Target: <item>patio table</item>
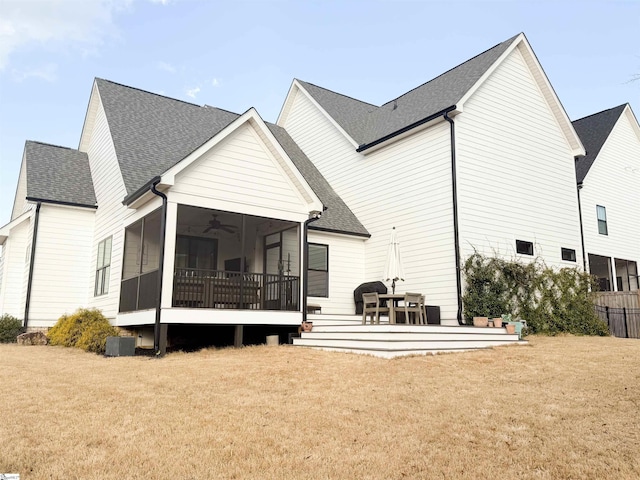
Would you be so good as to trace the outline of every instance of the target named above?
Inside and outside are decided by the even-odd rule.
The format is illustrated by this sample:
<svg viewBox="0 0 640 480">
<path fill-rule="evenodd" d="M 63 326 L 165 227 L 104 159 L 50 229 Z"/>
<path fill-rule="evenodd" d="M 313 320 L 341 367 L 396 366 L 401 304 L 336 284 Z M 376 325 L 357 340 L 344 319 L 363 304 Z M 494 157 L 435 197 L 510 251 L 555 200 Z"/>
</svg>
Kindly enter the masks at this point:
<svg viewBox="0 0 640 480">
<path fill-rule="evenodd" d="M 387 300 L 387 304 L 389 309 L 389 324 L 396 324 L 396 309 L 398 309 L 398 303 L 400 300 L 404 300 L 406 294 L 379 294 L 379 300 Z"/>
</svg>

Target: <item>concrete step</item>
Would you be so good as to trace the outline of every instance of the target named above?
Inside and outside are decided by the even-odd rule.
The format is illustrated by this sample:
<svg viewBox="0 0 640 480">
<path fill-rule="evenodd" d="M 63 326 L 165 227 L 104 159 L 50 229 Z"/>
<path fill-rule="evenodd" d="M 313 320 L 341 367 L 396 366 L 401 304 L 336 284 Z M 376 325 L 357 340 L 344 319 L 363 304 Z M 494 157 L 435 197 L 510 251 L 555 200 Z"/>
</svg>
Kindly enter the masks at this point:
<svg viewBox="0 0 640 480">
<path fill-rule="evenodd" d="M 312 332 L 303 332 L 301 337 L 293 340 L 293 345 L 319 349 L 368 354 L 388 358 L 404 355 L 424 354 L 472 350 L 510 344 L 521 344 L 517 334 L 508 334 L 505 328 L 483 328 L 467 326 L 419 325 L 390 325 L 386 324 L 374 325 L 316 325 L 315 320 Z"/>
</svg>

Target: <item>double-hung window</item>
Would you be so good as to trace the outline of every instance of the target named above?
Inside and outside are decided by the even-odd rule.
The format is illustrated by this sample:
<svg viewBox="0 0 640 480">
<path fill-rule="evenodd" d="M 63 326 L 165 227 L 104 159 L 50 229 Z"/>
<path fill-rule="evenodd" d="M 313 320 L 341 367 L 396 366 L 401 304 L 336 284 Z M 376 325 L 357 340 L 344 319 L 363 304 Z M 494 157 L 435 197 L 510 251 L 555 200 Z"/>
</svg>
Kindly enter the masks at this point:
<svg viewBox="0 0 640 480">
<path fill-rule="evenodd" d="M 328 245 L 310 243 L 308 246 L 309 259 L 308 272 L 308 296 L 315 297 L 329 297 L 328 286 Z"/>
<path fill-rule="evenodd" d="M 599 234 L 608 235 L 607 219 L 606 214 L 606 210 L 604 206 L 597 205 L 597 210 L 598 230 Z"/>
<path fill-rule="evenodd" d="M 95 280 L 94 296 L 100 296 L 108 293 L 109 280 L 110 274 L 110 267 L 112 244 L 112 237 L 109 237 L 98 244 L 97 256 L 97 260 Z"/>
</svg>

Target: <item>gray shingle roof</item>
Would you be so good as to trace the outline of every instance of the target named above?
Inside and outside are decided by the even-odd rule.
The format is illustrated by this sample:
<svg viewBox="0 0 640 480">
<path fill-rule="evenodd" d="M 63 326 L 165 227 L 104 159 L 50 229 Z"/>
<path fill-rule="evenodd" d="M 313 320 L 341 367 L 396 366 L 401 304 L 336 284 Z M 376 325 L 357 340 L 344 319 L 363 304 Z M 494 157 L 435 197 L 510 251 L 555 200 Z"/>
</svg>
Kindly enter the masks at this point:
<svg viewBox="0 0 640 480">
<path fill-rule="evenodd" d="M 516 35 L 422 85 L 379 107 L 342 95 L 312 84 L 298 80 L 308 92 L 347 133 L 361 146 L 369 144 L 455 105 L 467 93 L 513 42 L 519 36 Z"/>
<path fill-rule="evenodd" d="M 25 153 L 27 184 L 27 198 L 93 207 L 97 205 L 87 154 L 77 150 L 28 140 L 25 145 Z"/>
<path fill-rule="evenodd" d="M 323 214 L 320 219 L 310 224 L 309 229 L 326 230 L 354 234 L 362 236 L 369 236 L 369 233 L 349 208 L 333 189 L 327 181 L 290 136 L 283 127 L 268 123 L 266 124 L 287 154 L 327 209 Z"/>
<path fill-rule="evenodd" d="M 160 175 L 179 162 L 238 118 L 238 114 L 208 106 L 200 106 L 100 79 L 96 79 L 100 95 L 105 111 L 128 195 L 135 193 L 153 178 Z M 319 228 L 358 235 L 368 235 L 367 231 L 284 129 L 270 124 L 269 128 L 327 209 L 320 220 L 311 224 Z"/>
<path fill-rule="evenodd" d="M 602 147 L 627 104 L 625 104 L 573 121 L 573 125 L 585 148 L 586 152 L 585 156 L 576 161 L 576 178 L 578 183 L 583 182 L 589 170 L 593 164 Z"/>
<path fill-rule="evenodd" d="M 96 79 L 98 88 L 108 122 L 126 189 L 129 195 L 137 191 L 156 175 L 163 173 L 211 138 L 240 115 L 212 107 L 204 107 L 148 92 L 101 79 Z"/>
</svg>

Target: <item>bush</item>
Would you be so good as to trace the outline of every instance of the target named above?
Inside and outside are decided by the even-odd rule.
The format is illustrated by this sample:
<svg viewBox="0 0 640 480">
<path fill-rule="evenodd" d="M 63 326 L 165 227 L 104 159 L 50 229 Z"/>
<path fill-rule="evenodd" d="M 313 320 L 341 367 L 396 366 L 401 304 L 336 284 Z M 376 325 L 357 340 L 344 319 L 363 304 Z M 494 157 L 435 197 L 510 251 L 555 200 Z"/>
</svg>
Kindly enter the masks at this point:
<svg viewBox="0 0 640 480">
<path fill-rule="evenodd" d="M 5 314 L 0 317 L 0 343 L 12 343 L 16 342 L 16 337 L 24 332 L 21 321 L 9 314 Z"/>
<path fill-rule="evenodd" d="M 48 333 L 48 337 L 51 345 L 59 345 L 69 347 L 77 347 L 89 352 L 100 353 L 104 353 L 106 346 L 106 338 L 109 336 L 117 336 L 117 330 L 109 324 L 108 320 L 104 317 L 100 311 L 96 309 L 88 309 L 80 308 L 74 314 L 61 316 L 57 323 Z"/>
<path fill-rule="evenodd" d="M 539 259 L 526 264 L 493 257 L 487 257 L 476 253 L 467 259 L 463 268 L 466 282 L 465 294 L 463 296 L 465 319 L 470 324 L 474 316 L 496 317 L 506 313 L 525 319 L 531 333 L 555 334 L 564 333 L 607 336 L 609 332 L 606 324 L 599 319 L 595 311 L 593 292 L 595 288 L 594 277 L 575 268 L 552 269 L 548 267 Z"/>
</svg>

